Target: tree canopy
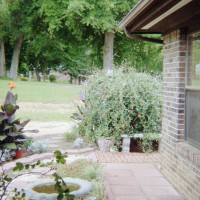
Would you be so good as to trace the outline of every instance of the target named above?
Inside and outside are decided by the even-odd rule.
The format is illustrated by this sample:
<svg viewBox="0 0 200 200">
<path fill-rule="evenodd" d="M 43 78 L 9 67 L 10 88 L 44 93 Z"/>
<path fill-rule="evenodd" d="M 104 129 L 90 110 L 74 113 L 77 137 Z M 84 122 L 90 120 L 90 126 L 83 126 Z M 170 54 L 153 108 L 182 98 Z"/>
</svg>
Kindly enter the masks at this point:
<svg viewBox="0 0 200 200">
<path fill-rule="evenodd" d="M 104 35 L 109 32 L 113 32 L 114 48 L 114 64 L 119 65 L 124 62 L 127 62 L 129 66 L 135 67 L 139 69 L 155 72 L 160 71 L 161 67 L 161 47 L 154 44 L 128 40 L 118 28 L 118 24 L 127 13 L 137 2 L 137 0 L 126 1 L 118 0 L 101 0 L 97 1 L 93 0 L 45 0 L 41 1 L 33 0 L 0 0 L 0 39 L 1 45 L 0 52 L 4 52 L 0 58 L 0 69 L 2 69 L 6 66 L 6 70 L 10 70 L 10 77 L 16 79 L 19 72 L 34 70 L 38 73 L 42 71 L 43 75 L 51 70 L 64 70 L 69 72 L 72 76 L 76 77 L 83 71 L 91 71 L 96 68 L 102 68 L 105 51 L 106 41 Z M 0 71 L 0 77 L 5 73 L 5 69 L 1 74 L 1 70 Z"/>
</svg>

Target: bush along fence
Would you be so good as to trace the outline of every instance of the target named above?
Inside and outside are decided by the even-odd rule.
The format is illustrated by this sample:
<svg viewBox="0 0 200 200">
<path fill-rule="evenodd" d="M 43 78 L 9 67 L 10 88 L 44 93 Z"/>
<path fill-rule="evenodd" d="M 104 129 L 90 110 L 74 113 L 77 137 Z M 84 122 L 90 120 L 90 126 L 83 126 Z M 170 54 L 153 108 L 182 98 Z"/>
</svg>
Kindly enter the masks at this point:
<svg viewBox="0 0 200 200">
<path fill-rule="evenodd" d="M 99 138 L 112 138 L 115 146 L 119 149 L 121 148 L 121 135 L 124 134 L 131 135 L 139 133 L 147 133 L 159 134 L 161 130 L 161 125 L 162 85 L 161 81 L 158 77 L 150 75 L 146 73 L 139 73 L 132 69 L 127 70 L 119 69 L 114 71 L 113 75 L 109 78 L 104 72 L 100 72 L 91 77 L 89 81 L 89 85 L 86 91 L 85 106 L 83 107 L 79 107 L 79 119 L 82 119 L 78 128 L 79 134 L 83 136 L 87 140 L 95 142 Z"/>
</svg>

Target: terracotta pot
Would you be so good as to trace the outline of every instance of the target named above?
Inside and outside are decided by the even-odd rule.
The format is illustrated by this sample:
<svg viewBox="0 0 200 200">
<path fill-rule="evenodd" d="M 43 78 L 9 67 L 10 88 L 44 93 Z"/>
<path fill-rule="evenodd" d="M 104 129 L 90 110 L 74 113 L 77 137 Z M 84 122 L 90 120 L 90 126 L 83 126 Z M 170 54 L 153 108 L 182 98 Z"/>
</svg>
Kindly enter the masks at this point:
<svg viewBox="0 0 200 200">
<path fill-rule="evenodd" d="M 14 158 L 14 159 L 18 159 L 28 156 L 30 153 L 25 149 L 19 149 L 21 150 L 16 150 L 15 154 L 16 152 L 16 154 Z"/>
</svg>

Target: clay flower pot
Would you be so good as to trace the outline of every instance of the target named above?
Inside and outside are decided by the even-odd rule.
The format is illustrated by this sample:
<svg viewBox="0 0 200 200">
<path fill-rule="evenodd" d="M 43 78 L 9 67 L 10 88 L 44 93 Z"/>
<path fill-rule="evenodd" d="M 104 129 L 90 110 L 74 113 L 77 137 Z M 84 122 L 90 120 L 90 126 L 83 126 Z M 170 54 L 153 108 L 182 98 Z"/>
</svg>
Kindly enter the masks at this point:
<svg viewBox="0 0 200 200">
<path fill-rule="evenodd" d="M 27 156 L 31 154 L 25 149 L 20 149 L 16 150 L 15 154 L 16 153 L 14 157 L 14 159 L 19 159 Z"/>
</svg>

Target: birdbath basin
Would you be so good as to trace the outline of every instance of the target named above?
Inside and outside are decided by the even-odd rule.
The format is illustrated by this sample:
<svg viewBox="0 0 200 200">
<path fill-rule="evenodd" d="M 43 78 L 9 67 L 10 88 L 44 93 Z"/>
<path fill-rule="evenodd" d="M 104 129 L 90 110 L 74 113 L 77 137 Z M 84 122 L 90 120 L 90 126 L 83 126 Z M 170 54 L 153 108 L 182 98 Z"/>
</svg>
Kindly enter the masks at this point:
<svg viewBox="0 0 200 200">
<path fill-rule="evenodd" d="M 51 179 L 47 179 L 43 180 L 40 180 L 35 182 L 28 185 L 25 189 L 26 198 L 29 200 L 56 200 L 58 195 L 58 194 L 54 189 L 54 187 L 55 181 Z M 91 183 L 86 180 L 78 179 L 80 178 L 76 178 L 66 177 L 68 178 L 63 178 L 64 181 L 68 187 L 69 191 L 70 191 L 69 194 L 74 196 L 75 198 L 79 198 L 90 193 L 92 189 L 92 187 Z M 67 199 L 64 196 L 63 200 Z"/>
</svg>

